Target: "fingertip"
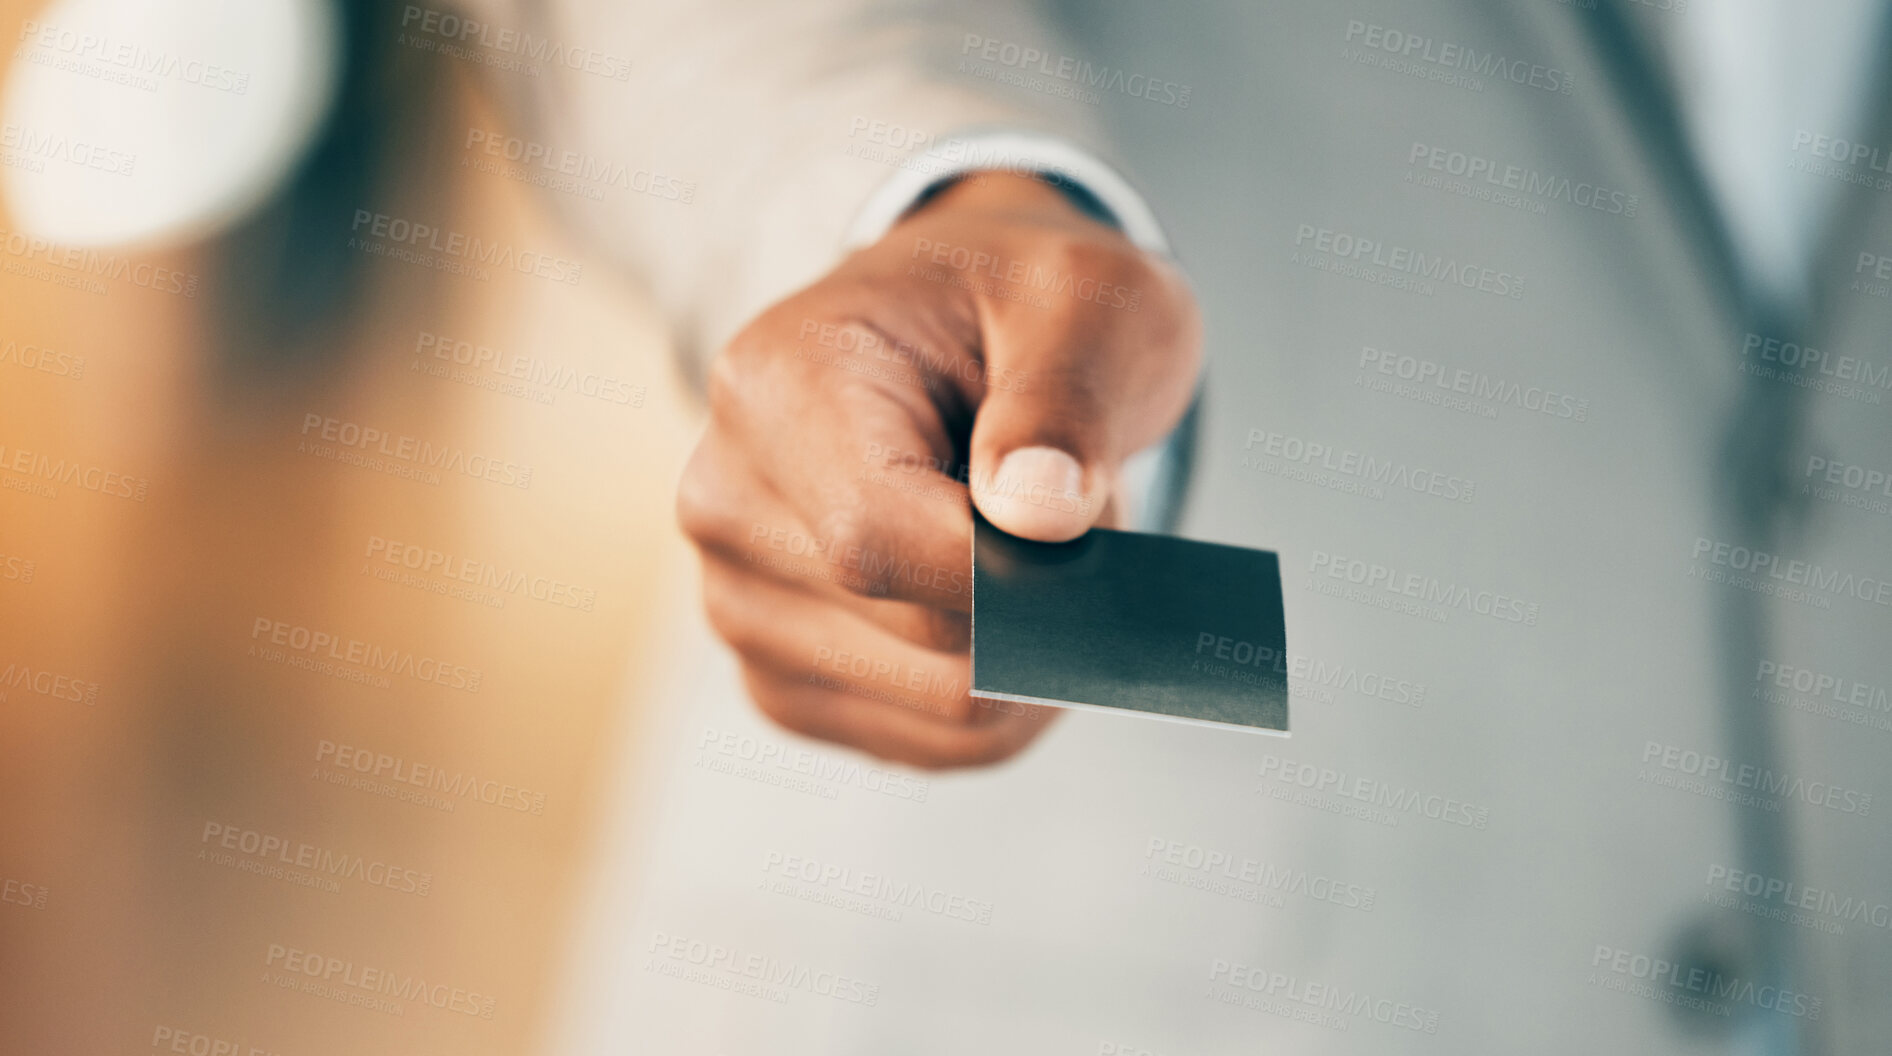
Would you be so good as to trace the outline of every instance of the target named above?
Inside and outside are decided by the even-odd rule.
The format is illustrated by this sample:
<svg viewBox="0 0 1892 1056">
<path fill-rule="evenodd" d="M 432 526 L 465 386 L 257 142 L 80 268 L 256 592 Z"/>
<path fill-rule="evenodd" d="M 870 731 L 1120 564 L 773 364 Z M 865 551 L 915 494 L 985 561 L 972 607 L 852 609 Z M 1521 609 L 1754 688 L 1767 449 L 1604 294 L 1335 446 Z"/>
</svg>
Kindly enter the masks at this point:
<svg viewBox="0 0 1892 1056">
<path fill-rule="evenodd" d="M 1000 462 L 995 473 L 975 475 L 970 491 L 980 512 L 995 526 L 1010 534 L 1040 542 L 1064 542 L 1080 536 L 1094 524 L 1102 507 L 1102 496 L 1092 495 L 1087 489 L 1085 470 L 1075 457 L 1064 451 L 1048 446 L 1030 446 L 1012 450 Z M 1093 473 L 1089 488 L 1096 491 L 1101 484 Z"/>
<path fill-rule="evenodd" d="M 992 524 L 1009 534 L 1034 541 L 1053 543 L 1070 541 L 1084 534 L 1091 525 L 1091 519 L 1074 514 L 1021 504 L 1013 500 L 981 501 L 980 510 Z"/>
</svg>

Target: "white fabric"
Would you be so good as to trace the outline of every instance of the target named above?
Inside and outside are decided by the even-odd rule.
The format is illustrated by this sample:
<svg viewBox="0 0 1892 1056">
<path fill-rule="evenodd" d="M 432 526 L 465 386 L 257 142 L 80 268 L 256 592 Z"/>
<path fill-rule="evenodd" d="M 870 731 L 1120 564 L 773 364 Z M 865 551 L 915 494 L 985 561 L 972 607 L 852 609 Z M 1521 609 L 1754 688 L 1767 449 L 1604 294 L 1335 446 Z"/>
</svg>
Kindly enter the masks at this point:
<svg viewBox="0 0 1892 1056">
<path fill-rule="evenodd" d="M 1010 172 L 1054 174 L 1086 189 L 1111 211 L 1127 238 L 1140 248 L 1167 256 L 1169 245 L 1149 205 L 1118 172 L 1083 149 L 1059 137 L 1009 130 L 954 135 L 914 160 L 927 163 L 902 168 L 873 195 L 852 224 L 843 242 L 847 249 L 859 248 L 880 239 L 927 189 L 948 178 L 972 172 L 998 170 Z"/>
<path fill-rule="evenodd" d="M 1838 181 L 1808 177 L 1787 165 L 1795 135 L 1803 131 L 1843 137 L 1855 133 L 1869 95 L 1860 88 L 1872 82 L 1883 0 L 1824 0 L 1812 6 L 1787 0 L 1704 3 L 1674 19 L 1675 71 L 1685 123 L 1751 280 L 1785 304 L 1798 304 L 1806 296 L 1812 259 L 1826 216 L 1848 186 Z"/>
</svg>

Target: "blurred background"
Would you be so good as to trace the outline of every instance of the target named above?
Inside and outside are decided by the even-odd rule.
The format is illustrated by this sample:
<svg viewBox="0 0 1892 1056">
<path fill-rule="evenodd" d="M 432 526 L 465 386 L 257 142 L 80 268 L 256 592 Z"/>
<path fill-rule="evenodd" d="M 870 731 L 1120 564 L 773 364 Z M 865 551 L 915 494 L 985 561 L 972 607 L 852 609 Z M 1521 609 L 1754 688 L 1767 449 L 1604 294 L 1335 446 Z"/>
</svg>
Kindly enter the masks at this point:
<svg viewBox="0 0 1892 1056">
<path fill-rule="evenodd" d="M 415 219 L 571 265 L 579 258 L 522 182 L 472 166 L 464 130 L 503 128 L 466 62 L 400 45 L 397 6 L 257 5 L 254 24 L 191 27 L 189 12 L 151 10 L 160 27 L 103 22 L 121 38 L 75 42 L 118 6 L 7 1 L 0 10 L 7 87 L 0 262 L 0 567 L 0 876 L 10 892 L 0 922 L 0 1051 L 20 1053 L 183 1051 L 490 1053 L 532 1051 L 544 1029 L 607 785 L 620 773 L 665 615 L 694 609 L 693 569 L 672 526 L 673 483 L 694 430 L 662 337 L 632 288 L 603 267 L 456 272 L 377 253 L 354 235 L 355 210 Z M 203 128 L 140 120 L 185 93 L 203 100 Z M 91 121 L 51 125 L 34 101 L 49 85 Z M 86 210 L 61 196 L 90 178 L 125 185 Z M 214 181 L 162 168 L 174 155 L 195 156 Z M 301 143 L 243 133 L 304 122 Z M 291 32 L 304 51 L 256 45 Z"/>
<path fill-rule="evenodd" d="M 558 60 L 515 46 L 554 5 L 374 0 L 0 0 L 0 963 L 0 1054 L 1093 1053 L 1473 1051 L 1882 1052 L 1892 928 L 1885 813 L 1728 795 L 1677 760 L 1714 760 L 1872 799 L 1892 727 L 1882 594 L 1817 605 L 1726 581 L 1713 541 L 1743 541 L 1884 585 L 1892 528 L 1881 500 L 1811 489 L 1800 466 L 1883 465 L 1892 202 L 1882 152 L 1892 119 L 1754 102 L 1770 83 L 1884 99 L 1855 72 L 1747 80 L 1747 52 L 1720 49 L 1736 92 L 1676 73 L 1675 94 L 1772 121 L 1731 169 L 1829 212 L 1802 275 L 1762 237 L 1758 270 L 1738 260 L 1635 33 L 1666 47 L 1742 26 L 1758 55 L 1789 26 L 1839 32 L 1777 4 L 1768 23 L 1727 5 L 1359 1 L 1352 4 L 1045 5 L 1078 41 L 1065 53 L 1023 4 L 954 5 L 976 34 L 875 13 L 837 38 L 806 35 L 798 6 L 727 40 L 704 8 L 574 4 L 617 32 L 554 36 Z M 759 717 L 699 612 L 696 558 L 674 525 L 674 489 L 702 416 L 673 348 L 714 343 L 702 318 L 665 328 L 647 289 L 713 315 L 817 257 L 862 195 L 935 156 L 900 153 L 926 125 L 873 76 L 834 92 L 861 56 L 901 56 L 917 41 L 948 93 L 1125 144 L 1202 301 L 1212 354 L 1186 535 L 1281 552 L 1296 683 L 1291 742 L 1077 713 L 1004 766 L 920 774 L 787 734 Z M 1339 490 L 1251 450 L 1271 436 L 1387 455 L 1479 483 L 1476 503 Z M 1396 286 L 1319 246 L 1331 235 L 1529 274 L 1526 296 Z M 1530 628 L 1345 591 L 1332 570 L 1373 563 L 1543 605 Z M 1464 77 L 1387 56 L 1460 38 L 1519 69 L 1579 70 L 1558 88 Z M 1578 418 L 1392 384 L 1396 363 L 1577 401 Z M 1068 93 L 1013 66 L 1021 45 L 1181 94 Z M 1650 965 L 1815 995 L 1821 1015 L 1651 983 Z M 547 165 L 544 143 L 589 143 L 548 116 L 635 152 L 658 127 L 683 157 Z M 1595 193 L 1491 194 L 1433 172 L 1456 157 Z M 1838 894 L 1841 922 L 1731 897 L 1737 878 Z M 1305 792 L 1318 776 L 1405 803 L 1401 816 Z M 590 110 L 530 112 L 552 79 L 585 79 Z M 1779 265 L 1808 287 L 1793 312 L 1751 293 Z M 1815 229 L 1759 196 L 1762 234 Z M 1854 374 L 1839 386 L 1799 357 L 1820 347 Z M 602 255 L 628 238 L 641 278 Z"/>
</svg>

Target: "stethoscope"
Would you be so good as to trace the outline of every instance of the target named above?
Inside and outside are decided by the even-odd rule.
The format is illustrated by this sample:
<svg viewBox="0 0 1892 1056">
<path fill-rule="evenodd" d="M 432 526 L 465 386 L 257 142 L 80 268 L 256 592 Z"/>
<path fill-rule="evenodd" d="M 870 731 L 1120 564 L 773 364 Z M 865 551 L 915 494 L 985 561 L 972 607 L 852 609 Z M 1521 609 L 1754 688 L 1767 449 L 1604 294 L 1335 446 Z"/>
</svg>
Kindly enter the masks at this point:
<svg viewBox="0 0 1892 1056">
<path fill-rule="evenodd" d="M 1690 153 L 1673 92 L 1657 71 L 1620 2 L 1604 2 L 1579 16 L 1609 81 L 1621 94 L 1620 108 L 1637 123 L 1653 167 L 1667 173 L 1723 281 L 1718 284 L 1727 311 L 1754 332 L 1789 335 L 1818 344 L 1838 284 L 1816 271 L 1804 304 L 1774 304 L 1741 261 L 1697 159 Z M 1773 552 L 1791 548 L 1791 538 L 1804 522 L 1805 500 L 1796 498 L 1790 463 L 1807 423 L 1804 390 L 1753 374 L 1743 374 L 1741 391 L 1720 442 L 1717 464 L 1712 467 L 1716 512 L 1732 542 Z M 1758 705 L 1749 693 L 1754 661 L 1768 654 L 1773 631 L 1765 596 L 1742 591 L 1728 591 L 1715 633 L 1721 683 L 1723 744 L 1729 758 L 1778 772 L 1782 740 L 1777 713 Z M 1680 924 L 1669 945 L 1672 962 L 1805 993 L 1809 972 L 1797 930 L 1755 918 L 1702 913 Z M 1819 1021 L 1748 1008 L 1731 1023 L 1736 1050 L 1769 1056 L 1818 1056 L 1830 1051 Z M 1795 876 L 1791 818 L 1786 811 L 1735 810 L 1736 852 L 1742 868 L 1775 878 Z M 1870 207 L 1870 196 L 1853 191 L 1831 211 L 1814 262 L 1831 261 L 1841 232 L 1859 230 L 1862 211 Z M 1892 85 L 1892 69 L 1880 68 L 1876 99 L 1885 100 Z M 1881 37 L 1892 38 L 1892 12 L 1881 12 Z M 1882 101 L 1876 127 L 1887 127 L 1889 108 Z"/>
</svg>

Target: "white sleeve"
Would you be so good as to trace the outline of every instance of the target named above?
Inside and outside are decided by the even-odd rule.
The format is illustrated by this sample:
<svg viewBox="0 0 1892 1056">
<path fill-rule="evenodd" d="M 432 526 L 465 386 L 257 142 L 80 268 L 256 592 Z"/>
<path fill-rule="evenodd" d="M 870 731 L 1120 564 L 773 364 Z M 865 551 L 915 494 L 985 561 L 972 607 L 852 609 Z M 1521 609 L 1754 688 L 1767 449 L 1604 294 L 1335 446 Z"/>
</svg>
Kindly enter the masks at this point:
<svg viewBox="0 0 1892 1056">
<path fill-rule="evenodd" d="M 1130 241 L 1143 250 L 1168 256 L 1168 242 L 1150 207 L 1122 175 L 1088 151 L 1061 137 L 1016 130 L 969 131 L 935 143 L 913 158 L 870 197 L 848 230 L 843 247 L 851 251 L 880 239 L 925 192 L 945 180 L 975 172 L 1000 171 L 1028 175 L 1050 176 L 1084 189 L 1102 205 Z"/>
<path fill-rule="evenodd" d="M 574 194 L 546 193 L 593 252 L 631 271 L 659 303 L 692 376 L 754 313 L 819 278 L 843 257 L 850 228 L 869 201 L 953 130 L 986 126 L 1055 135 L 1104 155 L 1095 106 L 979 75 L 977 50 L 993 40 L 1055 56 L 1069 51 L 1030 4 L 998 0 L 695 0 L 681 4 L 657 0 L 458 0 L 461 9 L 485 24 L 457 32 L 471 41 L 511 41 L 520 59 L 540 54 L 531 73 L 495 66 L 487 76 L 518 131 L 553 157 L 576 157 L 575 165 L 649 172 L 649 186 L 688 188 L 687 197 L 607 187 L 601 201 Z"/>
<path fill-rule="evenodd" d="M 469 39 L 528 41 L 548 57 L 529 75 L 496 68 L 490 81 L 543 153 L 651 173 L 649 187 L 688 186 L 688 196 L 612 191 L 601 200 L 550 193 L 576 232 L 639 277 L 668 318 L 687 376 L 699 383 L 711 357 L 756 313 L 830 271 L 846 253 L 882 235 L 928 188 L 954 175 L 993 168 L 1052 175 L 1086 190 L 1140 248 L 1167 255 L 1169 246 L 1149 207 L 1110 164 L 1095 109 L 1059 95 L 986 79 L 966 57 L 994 45 L 1057 56 L 1067 51 L 1032 5 L 1011 0 L 793 0 L 693 0 L 685 5 L 652 0 L 460 0 L 462 7 L 489 24 L 457 32 Z M 1182 445 L 1175 437 L 1127 466 L 1127 491 L 1152 495 L 1136 524 L 1162 523 Z"/>
</svg>

